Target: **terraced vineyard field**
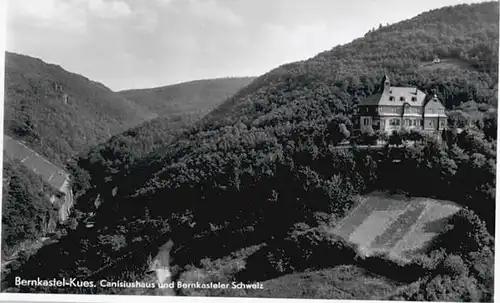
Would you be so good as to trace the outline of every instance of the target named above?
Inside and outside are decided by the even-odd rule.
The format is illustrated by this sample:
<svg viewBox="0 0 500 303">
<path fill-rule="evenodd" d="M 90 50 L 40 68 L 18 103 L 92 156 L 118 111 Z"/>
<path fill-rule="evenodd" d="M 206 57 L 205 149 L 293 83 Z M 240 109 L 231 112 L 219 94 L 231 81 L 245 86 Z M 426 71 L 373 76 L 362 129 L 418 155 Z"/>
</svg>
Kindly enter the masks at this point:
<svg viewBox="0 0 500 303">
<path fill-rule="evenodd" d="M 358 246 L 359 253 L 366 256 L 377 254 L 386 254 L 393 258 L 403 261 L 409 261 L 414 253 L 425 248 L 426 244 L 442 231 L 448 218 L 458 211 L 459 207 L 450 202 L 436 200 L 428 198 L 408 198 L 377 193 L 365 197 L 355 209 L 342 221 L 334 228 L 332 232 L 342 237 L 348 241 Z"/>
</svg>

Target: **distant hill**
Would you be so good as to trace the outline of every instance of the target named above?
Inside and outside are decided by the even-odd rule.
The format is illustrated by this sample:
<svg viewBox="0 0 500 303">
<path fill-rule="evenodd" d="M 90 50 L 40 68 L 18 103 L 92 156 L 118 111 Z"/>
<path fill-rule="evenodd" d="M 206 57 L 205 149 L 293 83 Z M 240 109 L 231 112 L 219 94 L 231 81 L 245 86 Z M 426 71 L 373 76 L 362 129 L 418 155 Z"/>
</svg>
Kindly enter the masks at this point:
<svg viewBox="0 0 500 303">
<path fill-rule="evenodd" d="M 159 115 L 159 117 L 143 123 L 124 132 L 113 136 L 107 141 L 88 148 L 77 157 L 73 172 L 76 177 L 89 182 L 86 186 L 92 186 L 94 191 L 103 191 L 109 194 L 114 187 L 121 183 L 120 179 L 127 175 L 129 170 L 150 153 L 165 150 L 171 141 L 188 129 L 198 120 L 215 107 L 222 103 L 254 79 L 246 76 L 245 78 L 225 78 L 194 81 L 156 88 L 124 91 L 120 92 L 122 96 Z M 81 186 L 77 185 L 76 191 L 80 192 Z"/>
<path fill-rule="evenodd" d="M 5 73 L 5 133 L 15 138 L 24 140 L 34 149 L 55 163 L 63 166 L 67 159 L 86 146 L 94 144 L 140 123 L 155 117 L 153 113 L 143 109 L 101 84 L 90 80 L 80 75 L 69 72 L 57 65 L 47 63 L 39 59 L 14 53 L 6 52 Z"/>
<path fill-rule="evenodd" d="M 240 89 L 253 81 L 253 77 L 243 77 L 241 78 L 225 78 L 201 80 L 186 82 L 178 84 L 148 89 L 125 90 L 118 93 L 124 97 L 134 102 L 140 106 L 161 116 L 184 114 L 201 116 L 234 94 Z"/>
<path fill-rule="evenodd" d="M 109 194 L 112 190 L 135 164 L 152 152 L 159 152 L 166 149 L 171 141 L 188 129 L 198 120 L 215 107 L 222 103 L 247 84 L 251 82 L 254 78 L 225 78 L 194 81 L 156 88 L 124 91 L 120 92 L 122 96 L 151 111 L 158 114 L 158 118 L 150 120 L 119 134 L 114 135 L 108 140 L 95 146 L 89 147 L 77 157 L 73 172 L 76 177 L 91 182 L 86 185 L 94 187 L 94 191 L 104 191 Z M 78 194 L 80 188 L 76 188 Z M 77 187 L 80 187 L 76 181 Z"/>
</svg>

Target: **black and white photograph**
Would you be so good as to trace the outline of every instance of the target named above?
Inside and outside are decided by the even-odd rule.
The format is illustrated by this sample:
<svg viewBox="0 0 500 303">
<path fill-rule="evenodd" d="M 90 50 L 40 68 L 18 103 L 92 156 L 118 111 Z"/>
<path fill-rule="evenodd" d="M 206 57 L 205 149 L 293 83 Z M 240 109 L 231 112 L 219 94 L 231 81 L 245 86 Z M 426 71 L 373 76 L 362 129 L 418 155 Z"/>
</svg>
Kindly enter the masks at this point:
<svg viewBox="0 0 500 303">
<path fill-rule="evenodd" d="M 499 52 L 499 1 L 419 0 L 11 0 L 6 1 L 4 63 L 1 236 L 1 273 L 0 296 L 42 295 L 118 298 L 131 297 L 133 302 L 162 296 L 272 299 L 300 299 L 478 302 L 494 302 L 497 125 Z"/>
</svg>

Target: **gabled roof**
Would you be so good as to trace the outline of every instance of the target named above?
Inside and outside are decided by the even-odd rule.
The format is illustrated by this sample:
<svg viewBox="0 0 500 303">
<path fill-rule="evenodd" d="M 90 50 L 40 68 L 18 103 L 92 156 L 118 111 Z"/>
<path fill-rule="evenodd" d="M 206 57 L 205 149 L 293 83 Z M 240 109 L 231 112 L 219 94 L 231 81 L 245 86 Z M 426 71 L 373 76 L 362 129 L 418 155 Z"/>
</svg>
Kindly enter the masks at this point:
<svg viewBox="0 0 500 303">
<path fill-rule="evenodd" d="M 443 109 L 445 108 L 443 104 L 441 102 L 437 97 L 435 94 L 432 98 L 427 99 L 424 105 L 427 108 L 436 108 Z"/>
<path fill-rule="evenodd" d="M 385 90 L 381 93 L 378 93 L 370 96 L 363 100 L 359 104 L 360 106 L 375 105 L 401 106 L 405 103 L 408 103 L 413 106 L 423 106 L 426 97 L 425 93 L 416 88 L 410 87 L 396 87 L 392 86 Z M 416 101 L 411 101 L 411 97 L 416 97 Z M 394 99 L 392 102 L 389 98 L 393 95 Z M 400 97 L 405 97 L 404 101 L 400 101 Z"/>
</svg>

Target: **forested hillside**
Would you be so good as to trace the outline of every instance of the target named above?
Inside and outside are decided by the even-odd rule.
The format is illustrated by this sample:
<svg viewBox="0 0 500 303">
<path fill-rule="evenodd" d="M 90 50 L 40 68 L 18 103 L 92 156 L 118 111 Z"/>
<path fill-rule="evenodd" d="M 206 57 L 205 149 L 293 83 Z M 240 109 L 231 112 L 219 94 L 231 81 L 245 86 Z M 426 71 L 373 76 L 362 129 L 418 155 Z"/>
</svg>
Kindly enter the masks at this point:
<svg viewBox="0 0 500 303">
<path fill-rule="evenodd" d="M 46 248 L 29 260 L 16 274 L 26 277 L 38 277 L 42 271 L 49 277 L 59 276 L 104 277 L 135 279 L 143 274 L 144 256 L 154 252 L 159 243 L 172 238 L 177 248 L 173 251 L 174 279 L 184 280 L 198 270 L 205 271 L 204 281 L 239 280 L 262 281 L 309 269 L 321 269 L 347 264 L 391 269 L 380 272 L 396 283 L 401 293 L 384 293 L 385 298 L 491 301 L 493 274 L 490 267 L 493 256 L 492 234 L 494 229 L 496 151 L 496 113 L 488 110 L 497 107 L 498 79 L 498 2 L 448 7 L 428 12 L 411 19 L 370 32 L 364 37 L 322 53 L 308 60 L 282 66 L 258 78 L 194 126 L 178 136 L 166 147 L 152 152 L 123 171 L 116 171 L 119 190 L 113 194 L 99 193 L 102 204 L 97 211 L 94 229 L 77 228 L 57 244 Z M 407 267 L 378 260 L 359 260 L 349 245 L 325 232 L 347 213 L 356 202 L 357 197 L 373 190 L 399 190 L 411 196 L 426 196 L 449 200 L 467 208 L 452 221 L 454 227 L 442 235 L 442 244 Z M 394 85 L 416 86 L 428 93 L 436 93 L 449 110 L 463 111 L 473 104 L 489 114 L 479 115 L 475 124 L 461 133 L 450 132 L 442 143 L 431 137 L 422 136 L 415 145 L 381 150 L 337 149 L 333 146 L 347 136 L 358 101 L 376 92 L 384 74 L 388 74 Z M 457 60 L 463 63 L 456 68 L 419 69 L 422 62 L 431 60 L 435 56 Z M 92 191 L 88 184 L 80 183 L 79 209 L 95 213 L 95 195 L 86 195 L 86 191 Z M 45 261 L 55 255 L 61 255 L 61 267 L 57 268 Z M 458 244 L 451 241 L 458 232 L 468 235 Z M 247 262 L 243 269 L 234 265 L 235 260 Z M 91 177 L 94 173 L 92 165 L 84 168 Z M 100 163 L 95 174 L 102 174 L 103 169 Z M 396 152 L 400 161 L 395 164 L 392 160 Z M 366 288 L 364 296 L 375 298 Z M 411 278 L 402 278 L 411 269 Z M 119 261 L 128 256 L 126 264 Z M 91 260 L 89 254 L 99 256 Z M 204 295 L 215 295 L 208 290 Z"/>
<path fill-rule="evenodd" d="M 55 194 L 56 191 L 27 169 L 17 160 L 8 158 L 4 156 L 3 165 L 2 218 L 2 239 L 3 243 L 2 247 L 3 253 L 10 254 L 12 248 L 24 241 L 29 240 L 34 240 L 38 237 L 46 235 L 49 232 L 54 232 L 57 222 L 57 208 L 49 200 L 51 194 Z"/>
<path fill-rule="evenodd" d="M 115 93 L 101 84 L 65 70 L 59 66 L 46 63 L 39 59 L 14 53 L 6 52 L 5 69 L 5 88 L 4 117 L 5 133 L 18 140 L 24 141 L 28 146 L 65 171 L 68 160 L 87 147 L 112 136 L 155 116 Z M 54 192 L 41 178 L 14 160 L 4 161 L 3 204 L 3 227 L 2 240 L 6 245 L 1 249 L 9 254 L 18 250 L 12 250 L 28 240 L 35 240 L 55 231 L 58 220 L 56 205 L 52 205 L 49 198 Z"/>
<path fill-rule="evenodd" d="M 232 78 L 197 81 L 153 89 L 135 90 L 117 93 L 110 90 L 100 83 L 94 82 L 82 76 L 68 72 L 60 67 L 35 58 L 7 52 L 6 59 L 5 132 L 17 139 L 25 141 L 32 148 L 63 169 L 70 168 L 76 189 L 86 182 L 102 183 L 118 171 L 124 171 L 138 159 L 157 148 L 166 145 L 182 128 L 192 123 L 211 108 L 224 100 L 242 86 L 250 82 L 252 78 Z M 30 239 L 45 234 L 42 229 L 26 227 L 23 232 L 13 227 L 25 226 L 21 222 L 25 219 L 36 225 L 38 221 L 37 216 L 45 214 L 41 209 L 39 213 L 30 211 L 21 213 L 9 213 L 9 217 L 4 220 L 6 226 L 14 226 L 4 233 L 8 238 L 9 246 L 15 244 L 12 240 L 19 236 L 19 242 L 26 238 Z M 30 186 L 13 189 L 8 181 L 4 186 L 4 205 L 7 209 L 16 208 L 19 201 L 24 201 L 24 207 L 35 209 L 41 205 Z M 30 171 L 22 170 L 22 166 L 6 163 L 6 174 L 13 177 L 8 179 L 32 185 L 34 181 L 43 182 Z M 75 169 L 75 161 L 70 161 L 80 153 L 89 157 L 89 161 L 84 157 L 78 162 L 82 168 L 92 170 L 94 180 L 85 179 L 86 175 Z M 163 117 L 150 122 L 140 123 L 158 116 Z M 100 173 L 96 172 L 101 167 L 107 170 Z M 36 193 L 41 195 L 43 191 Z"/>
<path fill-rule="evenodd" d="M 14 138 L 26 141 L 31 147 L 58 165 L 64 166 L 67 160 L 73 156 L 83 148 L 108 138 L 112 135 L 125 130 L 155 116 L 155 115 L 120 96 L 103 85 L 76 74 L 68 72 L 59 66 L 43 62 L 42 60 L 18 54 L 6 52 L 5 73 L 5 132 Z"/>
<path fill-rule="evenodd" d="M 240 89 L 248 85 L 254 79 L 249 77 L 242 78 L 227 78 L 199 80 L 161 87 L 147 89 L 127 90 L 119 92 L 124 97 L 138 104 L 139 106 L 157 114 L 161 117 L 183 114 L 196 115 L 200 116 L 212 109 L 234 94 Z"/>
<path fill-rule="evenodd" d="M 86 197 L 99 195 L 104 196 L 111 194 L 113 190 L 119 190 L 122 178 L 128 175 L 131 168 L 140 160 L 150 153 L 155 152 L 160 152 L 168 146 L 170 142 L 206 114 L 214 107 L 220 104 L 254 79 L 246 76 L 246 78 L 227 78 L 203 80 L 189 82 L 157 88 L 123 91 L 119 94 L 161 116 L 112 137 L 105 142 L 84 151 L 69 165 L 77 180 L 75 187 L 77 195 L 82 193 L 87 187 Z"/>
</svg>

